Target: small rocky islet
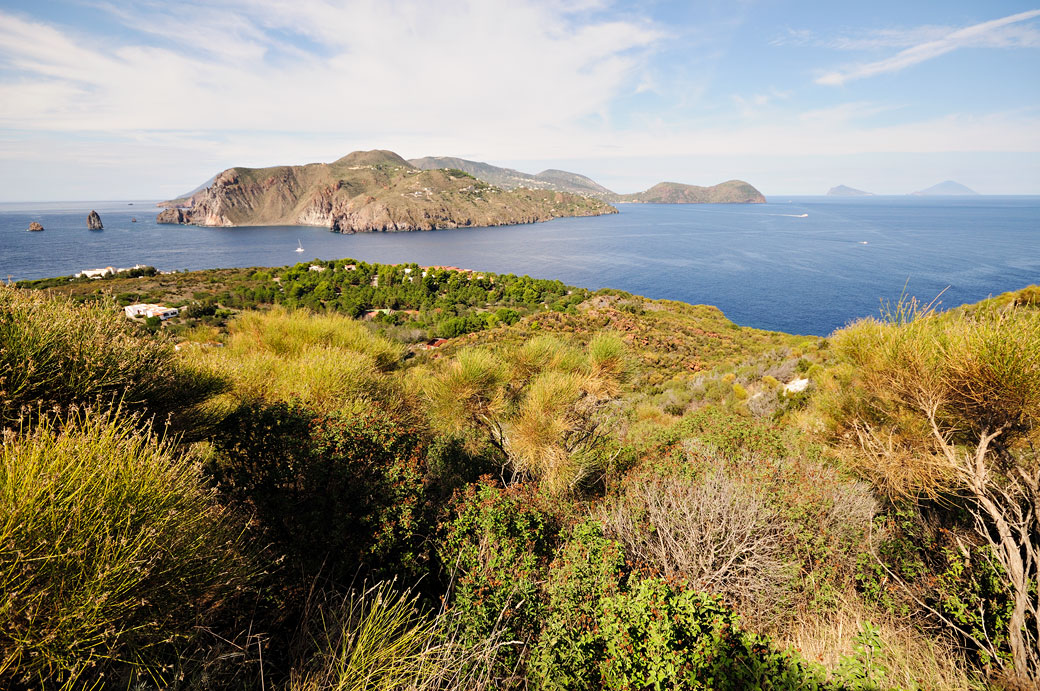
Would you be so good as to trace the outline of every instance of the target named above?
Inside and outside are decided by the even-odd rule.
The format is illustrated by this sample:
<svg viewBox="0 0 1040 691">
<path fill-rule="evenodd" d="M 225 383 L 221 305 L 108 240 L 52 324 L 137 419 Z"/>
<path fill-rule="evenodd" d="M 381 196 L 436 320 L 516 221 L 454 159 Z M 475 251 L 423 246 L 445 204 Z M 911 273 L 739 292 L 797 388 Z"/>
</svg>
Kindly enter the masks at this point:
<svg viewBox="0 0 1040 691">
<path fill-rule="evenodd" d="M 86 224 L 89 230 L 103 230 L 104 228 L 103 224 L 99 215 L 94 209 L 88 215 Z"/>
</svg>

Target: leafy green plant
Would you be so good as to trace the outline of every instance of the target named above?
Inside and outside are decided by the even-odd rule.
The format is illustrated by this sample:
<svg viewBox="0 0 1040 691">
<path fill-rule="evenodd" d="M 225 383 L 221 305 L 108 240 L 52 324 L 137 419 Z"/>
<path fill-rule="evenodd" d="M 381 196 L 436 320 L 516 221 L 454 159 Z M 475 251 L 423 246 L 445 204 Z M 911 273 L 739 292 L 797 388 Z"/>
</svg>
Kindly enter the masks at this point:
<svg viewBox="0 0 1040 691">
<path fill-rule="evenodd" d="M 604 599 L 601 631 L 606 644 L 606 654 L 602 669 L 604 688 L 617 690 L 640 689 L 687 689 L 720 690 L 733 689 L 822 689 L 828 687 L 819 671 L 773 648 L 768 639 L 742 630 L 738 617 L 718 599 L 695 591 L 677 588 L 660 579 L 648 578 L 630 582 L 627 591 Z"/>
<path fill-rule="evenodd" d="M 335 582 L 353 577 L 359 569 L 378 571 L 387 568 L 403 575 L 417 573 L 425 507 L 424 439 L 418 431 L 376 407 L 358 407 L 320 416 L 296 405 L 245 405 L 228 418 L 214 440 L 217 451 L 210 470 L 225 496 L 238 505 L 252 510 L 268 534 L 308 579 L 321 574 Z"/>
<path fill-rule="evenodd" d="M 623 551 L 618 543 L 604 537 L 602 528 L 593 520 L 576 525 L 551 566 L 546 587 L 546 613 L 540 635 L 528 666 L 529 677 L 536 688 L 573 691 L 595 691 L 604 687 L 601 670 L 607 655 L 607 643 L 600 628 L 603 614 L 603 599 L 621 593 L 627 569 Z"/>
<path fill-rule="evenodd" d="M 534 486 L 520 485 L 501 490 L 486 479 L 479 484 L 467 486 L 457 499 L 454 516 L 444 527 L 445 535 L 438 548 L 440 560 L 454 577 L 452 608 L 461 618 L 464 642 L 471 643 L 488 638 L 495 631 L 502 631 L 505 640 L 517 642 L 514 647 L 504 650 L 496 663 L 496 676 L 509 678 L 526 656 L 541 627 L 544 610 L 541 587 L 546 575 L 556 539 L 556 529 L 548 515 L 540 509 Z"/>
</svg>

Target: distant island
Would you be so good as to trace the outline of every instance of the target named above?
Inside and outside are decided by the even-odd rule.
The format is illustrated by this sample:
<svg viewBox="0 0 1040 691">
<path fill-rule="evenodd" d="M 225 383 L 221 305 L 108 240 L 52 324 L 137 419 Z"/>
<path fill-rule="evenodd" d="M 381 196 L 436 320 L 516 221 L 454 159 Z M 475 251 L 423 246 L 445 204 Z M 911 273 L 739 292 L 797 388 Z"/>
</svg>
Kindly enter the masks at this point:
<svg viewBox="0 0 1040 691">
<path fill-rule="evenodd" d="M 409 159 L 408 163 L 422 170 L 445 169 L 456 169 L 461 170 L 481 180 L 506 190 L 512 190 L 522 186 L 531 189 L 546 189 L 594 197 L 608 202 L 615 201 L 620 195 L 602 186 L 586 176 L 562 170 L 549 169 L 533 175 L 508 168 L 495 166 L 487 163 L 452 157 L 441 156 Z"/>
<path fill-rule="evenodd" d="M 487 163 L 452 157 L 426 157 L 415 159 L 409 159 L 409 163 L 420 169 L 452 168 L 462 170 L 481 180 L 508 190 L 521 188 L 553 190 L 592 197 L 611 203 L 662 203 L 666 204 L 703 203 L 763 203 L 767 200 L 759 191 L 746 182 L 733 180 L 709 187 L 702 187 L 672 182 L 662 182 L 645 191 L 631 194 L 619 194 L 580 174 L 556 169 L 549 169 L 533 175 L 512 169 L 495 166 Z"/>
<path fill-rule="evenodd" d="M 827 196 L 862 197 L 863 196 L 874 196 L 873 193 L 857 189 L 843 185 L 839 185 L 831 188 L 827 193 Z"/>
<path fill-rule="evenodd" d="M 964 196 L 977 195 L 978 193 L 959 183 L 951 180 L 948 180 L 922 190 L 912 193 L 914 196 Z"/>
<path fill-rule="evenodd" d="M 766 198 L 759 191 L 748 183 L 738 180 L 731 180 L 709 187 L 704 187 L 671 182 L 661 182 L 643 192 L 621 195 L 618 201 L 629 203 L 688 204 L 723 203 L 766 203 Z"/>
<path fill-rule="evenodd" d="M 382 150 L 354 152 L 334 162 L 262 168 L 235 167 L 218 174 L 211 184 L 187 196 L 158 204 L 166 207 L 157 217 L 159 223 L 211 226 L 277 225 L 320 225 L 341 232 L 407 231 L 463 227 L 481 227 L 545 221 L 559 217 L 588 216 L 617 213 L 616 209 L 600 199 L 556 190 L 518 187 L 509 191 L 489 184 L 458 168 L 420 170 L 395 153 Z"/>
</svg>

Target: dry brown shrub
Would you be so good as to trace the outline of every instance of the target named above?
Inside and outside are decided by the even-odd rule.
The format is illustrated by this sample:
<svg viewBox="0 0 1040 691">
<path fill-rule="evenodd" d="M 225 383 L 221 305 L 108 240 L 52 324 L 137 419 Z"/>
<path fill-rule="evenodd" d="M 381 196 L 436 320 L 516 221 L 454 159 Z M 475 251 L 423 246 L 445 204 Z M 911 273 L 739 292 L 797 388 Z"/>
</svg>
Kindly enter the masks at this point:
<svg viewBox="0 0 1040 691">
<path fill-rule="evenodd" d="M 698 478 L 679 476 L 656 477 L 628 485 L 621 497 L 605 502 L 599 516 L 609 536 L 621 542 L 630 558 L 661 571 L 667 577 L 680 579 L 695 589 L 723 596 L 752 618 L 766 617 L 785 599 L 795 566 L 785 553 L 786 524 L 752 489 L 718 468 Z"/>
</svg>

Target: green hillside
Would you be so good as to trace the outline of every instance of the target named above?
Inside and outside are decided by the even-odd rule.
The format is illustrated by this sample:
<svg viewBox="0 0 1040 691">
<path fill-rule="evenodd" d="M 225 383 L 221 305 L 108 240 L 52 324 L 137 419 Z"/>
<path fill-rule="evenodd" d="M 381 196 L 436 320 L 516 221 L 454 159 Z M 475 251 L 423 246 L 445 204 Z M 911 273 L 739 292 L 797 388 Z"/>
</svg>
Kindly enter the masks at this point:
<svg viewBox="0 0 1040 691">
<path fill-rule="evenodd" d="M 417 159 L 410 159 L 409 163 L 420 169 L 454 168 L 462 170 L 485 182 L 508 190 L 523 187 L 531 189 L 546 189 L 594 197 L 607 202 L 616 201 L 618 195 L 587 177 L 576 173 L 552 169 L 546 170 L 534 175 L 507 168 L 495 166 L 485 163 L 453 157 L 426 157 Z"/>
<path fill-rule="evenodd" d="M 0 287 L 0 423 L 3 429 L 0 501 L 0 686 L 12 689 L 60 688 L 283 689 L 809 689 L 826 690 L 1031 688 L 1040 676 L 1036 626 L 1040 402 L 1040 286 L 937 314 L 909 299 L 820 339 L 739 327 L 714 307 L 654 300 L 610 290 L 592 292 L 529 277 L 343 259 L 284 267 L 38 281 Z M 127 320 L 120 305 L 145 298 L 184 308 L 167 322 Z"/>
<path fill-rule="evenodd" d="M 748 183 L 738 180 L 731 180 L 714 186 L 704 187 L 671 182 L 662 182 L 641 193 L 622 195 L 618 198 L 618 202 L 675 204 L 696 203 L 765 203 L 765 197 L 756 189 Z"/>
</svg>

